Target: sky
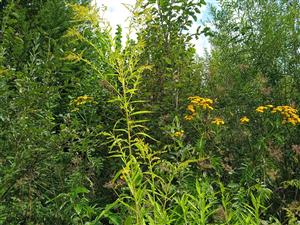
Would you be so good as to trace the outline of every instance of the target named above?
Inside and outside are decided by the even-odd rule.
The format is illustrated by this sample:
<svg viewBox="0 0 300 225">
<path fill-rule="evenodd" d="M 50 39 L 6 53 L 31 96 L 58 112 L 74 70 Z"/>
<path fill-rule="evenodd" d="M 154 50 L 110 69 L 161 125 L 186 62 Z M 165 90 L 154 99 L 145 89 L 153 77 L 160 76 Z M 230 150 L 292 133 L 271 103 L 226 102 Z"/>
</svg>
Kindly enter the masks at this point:
<svg viewBox="0 0 300 225">
<path fill-rule="evenodd" d="M 114 33 L 115 30 L 117 25 L 121 25 L 124 32 L 125 34 L 126 32 L 126 28 L 128 25 L 128 23 L 126 19 L 131 15 L 123 4 L 134 4 L 136 0 L 94 0 L 98 7 L 106 6 L 108 8 L 105 12 L 104 17 L 110 24 L 113 30 Z M 205 48 L 209 53 L 211 48 L 211 47 L 207 38 L 203 35 L 201 35 L 201 37 L 197 40 L 193 39 L 192 42 L 195 46 L 197 52 L 199 56 L 204 56 L 205 52 Z M 211 4 L 215 5 L 217 4 L 217 0 L 207 0 L 207 5 L 206 5 L 201 8 L 201 12 L 199 18 L 198 16 L 198 21 L 195 22 L 191 28 L 191 32 L 195 31 L 197 29 L 198 25 L 201 25 L 201 21 L 204 21 L 209 19 L 209 9 L 208 5 Z"/>
</svg>

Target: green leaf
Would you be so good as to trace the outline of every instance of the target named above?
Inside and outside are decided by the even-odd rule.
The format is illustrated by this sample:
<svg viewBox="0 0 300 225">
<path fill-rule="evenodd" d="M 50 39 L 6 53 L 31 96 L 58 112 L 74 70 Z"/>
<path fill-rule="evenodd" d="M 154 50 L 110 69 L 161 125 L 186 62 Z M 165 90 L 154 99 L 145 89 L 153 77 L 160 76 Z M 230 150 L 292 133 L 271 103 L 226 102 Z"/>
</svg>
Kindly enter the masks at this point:
<svg viewBox="0 0 300 225">
<path fill-rule="evenodd" d="M 81 194 L 85 193 L 86 194 L 90 192 L 87 188 L 83 187 L 77 187 L 71 192 L 74 192 L 76 194 Z"/>
<path fill-rule="evenodd" d="M 136 111 L 138 112 L 131 113 L 131 116 L 139 115 L 144 114 L 150 114 L 154 112 L 151 111 Z"/>
<path fill-rule="evenodd" d="M 77 206 L 76 204 L 74 208 L 77 214 L 80 215 L 80 214 L 82 210 L 82 206 L 79 204 L 77 204 Z"/>
<path fill-rule="evenodd" d="M 109 214 L 106 215 L 106 216 L 109 220 L 110 224 L 116 225 L 120 225 L 122 224 L 122 220 L 120 216 L 116 214 L 109 213 Z"/>
</svg>

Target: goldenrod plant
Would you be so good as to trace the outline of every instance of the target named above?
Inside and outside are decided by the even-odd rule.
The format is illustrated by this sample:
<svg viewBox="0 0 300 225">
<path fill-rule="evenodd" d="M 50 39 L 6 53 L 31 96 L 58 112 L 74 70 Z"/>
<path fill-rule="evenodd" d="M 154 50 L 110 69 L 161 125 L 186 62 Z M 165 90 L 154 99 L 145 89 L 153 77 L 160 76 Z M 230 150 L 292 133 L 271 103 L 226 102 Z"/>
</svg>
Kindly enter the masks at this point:
<svg viewBox="0 0 300 225">
<path fill-rule="evenodd" d="M 300 9 L 299 1 L 242 1 L 232 0 L 220 1 L 216 7 L 205 7 L 212 10 L 207 19 L 214 25 L 211 29 L 203 24 L 191 33 L 190 29 L 201 16 L 201 7 L 208 3 L 202 0 L 137 0 L 134 5 L 123 4 L 131 13 L 127 30 L 120 24 L 115 29 L 109 25 L 110 18 L 104 20 L 105 8 L 97 8 L 94 1 L 61 0 L 0 1 L 1 26 L 0 33 L 0 224 L 11 224 L 154 225 L 259 225 L 299 224 L 299 174 L 300 150 L 299 85 L 297 56 L 299 44 L 298 20 Z M 210 36 L 211 50 L 201 57 L 196 55 L 197 39 L 202 35 Z"/>
</svg>

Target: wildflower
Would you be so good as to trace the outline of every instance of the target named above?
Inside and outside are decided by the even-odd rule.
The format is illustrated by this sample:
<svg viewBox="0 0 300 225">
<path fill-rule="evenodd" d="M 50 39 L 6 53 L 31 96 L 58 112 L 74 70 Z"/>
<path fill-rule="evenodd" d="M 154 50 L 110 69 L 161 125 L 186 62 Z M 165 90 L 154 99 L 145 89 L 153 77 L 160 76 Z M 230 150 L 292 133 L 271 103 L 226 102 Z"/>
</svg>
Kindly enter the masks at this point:
<svg viewBox="0 0 300 225">
<path fill-rule="evenodd" d="M 244 116 L 241 118 L 240 119 L 240 123 L 243 124 L 249 123 L 249 121 L 250 121 L 248 117 Z"/>
<path fill-rule="evenodd" d="M 188 121 L 192 120 L 197 114 L 196 111 L 197 108 L 201 108 L 205 110 L 211 110 L 215 109 L 212 107 L 213 101 L 213 100 L 209 98 L 202 98 L 198 96 L 192 96 L 188 98 L 190 100 L 190 104 L 187 107 L 187 109 L 190 113 L 190 115 L 187 115 L 183 118 Z"/>
<path fill-rule="evenodd" d="M 186 115 L 184 118 L 185 120 L 190 121 L 195 117 L 192 115 Z"/>
<path fill-rule="evenodd" d="M 215 117 L 211 123 L 214 124 L 218 125 L 216 126 L 222 125 L 226 124 L 225 123 L 223 119 L 218 117 L 216 117 L 216 119 Z"/>
<path fill-rule="evenodd" d="M 91 103 L 96 104 L 96 103 L 93 99 L 92 97 L 85 95 L 84 96 L 80 96 L 78 97 L 74 100 L 72 100 L 71 104 L 75 104 L 73 105 L 78 106 L 88 103 Z"/>
<path fill-rule="evenodd" d="M 274 108 L 273 107 L 272 113 L 280 112 L 292 114 L 296 114 L 298 111 L 298 110 L 290 106 L 278 106 Z"/>
<path fill-rule="evenodd" d="M 207 109 L 211 110 L 215 109 L 213 107 L 206 103 L 205 102 L 202 106 L 203 109 Z"/>
<path fill-rule="evenodd" d="M 264 106 L 260 106 L 256 108 L 256 112 L 263 113 L 265 113 L 263 112 L 269 108 L 265 106 Z"/>
<path fill-rule="evenodd" d="M 184 132 L 185 131 L 181 130 L 176 132 L 175 131 L 174 136 L 177 137 L 181 138 L 183 136 Z"/>
<path fill-rule="evenodd" d="M 300 124 L 300 118 L 298 114 L 298 110 L 290 106 L 286 106 L 288 105 L 284 106 L 278 106 L 272 109 L 274 110 L 270 111 L 273 113 L 280 113 L 283 119 L 282 123 L 284 124 L 289 123 L 295 126 L 299 124 Z"/>
<path fill-rule="evenodd" d="M 283 123 L 290 123 L 294 126 L 297 126 L 295 125 L 300 124 L 300 118 L 298 117 L 299 118 L 295 117 L 291 117 L 293 118 L 288 118 L 287 120 L 283 120 Z"/>
<path fill-rule="evenodd" d="M 194 106 L 195 105 L 189 104 L 187 107 L 187 108 L 191 113 L 195 113 L 196 112 Z"/>
<path fill-rule="evenodd" d="M 211 105 L 213 104 L 213 100 L 208 98 L 204 98 L 197 96 L 192 96 L 188 98 L 193 106 L 203 108 L 201 109 L 207 110 L 205 109 L 213 110 L 213 107 Z"/>
<path fill-rule="evenodd" d="M 188 115 L 187 115 L 183 118 L 188 121 L 192 120 L 196 115 L 196 110 L 197 108 L 201 108 L 205 110 L 213 110 L 212 103 L 213 105 L 213 100 L 208 98 L 204 98 L 197 96 L 192 96 L 188 98 L 190 100 L 190 104 L 187 106 L 187 110 L 192 114 Z"/>
</svg>

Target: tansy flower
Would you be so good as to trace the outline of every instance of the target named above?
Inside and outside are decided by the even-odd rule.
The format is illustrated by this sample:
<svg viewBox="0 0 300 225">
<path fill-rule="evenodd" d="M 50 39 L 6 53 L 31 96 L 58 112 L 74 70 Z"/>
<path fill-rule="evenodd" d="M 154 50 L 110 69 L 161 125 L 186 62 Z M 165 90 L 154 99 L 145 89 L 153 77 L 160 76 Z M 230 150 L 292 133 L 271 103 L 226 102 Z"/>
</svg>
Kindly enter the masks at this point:
<svg viewBox="0 0 300 225">
<path fill-rule="evenodd" d="M 185 120 L 190 121 L 195 117 L 192 115 L 186 115 L 184 118 Z"/>
<path fill-rule="evenodd" d="M 283 123 L 290 123 L 294 126 L 297 126 L 295 125 L 300 124 L 300 118 L 298 117 L 294 117 L 290 118 L 286 119 L 288 120 L 283 120 Z"/>
<path fill-rule="evenodd" d="M 213 107 L 206 103 L 204 104 L 202 104 L 202 108 L 204 109 L 208 109 L 213 110 Z"/>
<path fill-rule="evenodd" d="M 72 101 L 71 103 L 75 105 L 76 106 L 82 105 L 87 103 L 91 103 L 96 104 L 96 103 L 93 99 L 92 97 L 85 95 L 81 96 L 80 96 L 73 100 Z"/>
<path fill-rule="evenodd" d="M 300 118 L 298 114 L 298 110 L 290 106 L 278 106 L 274 108 L 273 107 L 272 113 L 280 113 L 283 119 L 282 123 L 284 124 L 289 123 L 295 126 L 299 124 L 300 124 Z"/>
<path fill-rule="evenodd" d="M 204 98 L 197 96 L 192 96 L 188 98 L 190 100 L 190 104 L 187 107 L 187 109 L 190 113 L 190 115 L 187 115 L 183 118 L 188 121 L 192 120 L 197 114 L 196 111 L 196 109 L 210 110 L 213 110 L 212 103 L 213 105 L 213 100 L 208 98 Z"/>
<path fill-rule="evenodd" d="M 216 119 L 215 117 L 211 123 L 214 124 L 218 125 L 216 126 L 222 125 L 226 124 L 225 123 L 223 119 L 218 117 L 216 117 Z"/>
<path fill-rule="evenodd" d="M 197 96 L 192 96 L 188 98 L 190 100 L 191 104 L 192 105 L 196 107 L 200 107 L 204 109 L 204 110 L 207 109 L 213 110 L 213 107 L 211 105 L 213 104 L 213 100 L 208 98 L 204 98 Z"/>
<path fill-rule="evenodd" d="M 240 123 L 243 124 L 249 123 L 249 121 L 250 121 L 248 117 L 244 116 L 241 118 L 240 119 Z"/>
<path fill-rule="evenodd" d="M 187 106 L 188 111 L 192 112 L 190 113 L 195 113 L 195 110 L 194 105 L 190 104 Z"/>
<path fill-rule="evenodd" d="M 265 110 L 269 108 L 265 106 L 260 106 L 256 108 L 256 112 L 263 113 L 264 113 Z"/>
<path fill-rule="evenodd" d="M 176 132 L 175 131 L 174 136 L 177 137 L 181 138 L 183 136 L 184 132 L 185 131 L 181 130 Z"/>
<path fill-rule="evenodd" d="M 278 106 L 274 108 L 273 107 L 272 113 L 280 112 L 292 114 L 297 114 L 298 110 L 290 106 Z"/>
</svg>

